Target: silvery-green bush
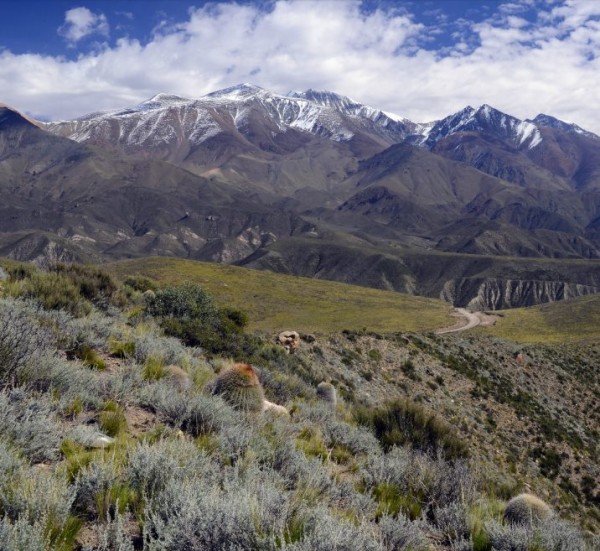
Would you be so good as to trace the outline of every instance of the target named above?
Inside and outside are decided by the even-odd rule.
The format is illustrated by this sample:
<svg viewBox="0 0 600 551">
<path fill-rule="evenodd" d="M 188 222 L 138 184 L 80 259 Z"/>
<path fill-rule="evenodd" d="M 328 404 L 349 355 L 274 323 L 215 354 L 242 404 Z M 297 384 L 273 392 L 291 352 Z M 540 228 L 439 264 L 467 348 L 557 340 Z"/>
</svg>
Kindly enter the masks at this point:
<svg viewBox="0 0 600 551">
<path fill-rule="evenodd" d="M 44 519 L 40 519 L 31 524 L 24 518 L 22 518 L 12 521 L 6 516 L 0 520 L 0 549 L 8 551 L 50 551 L 50 542 L 45 533 L 45 523 Z"/>
<path fill-rule="evenodd" d="M 130 452 L 125 478 L 133 489 L 146 499 L 153 499 L 162 492 L 177 479 L 182 480 L 201 477 L 210 485 L 217 484 L 221 477 L 221 469 L 204 451 L 200 450 L 191 442 L 176 440 L 162 440 L 152 445 L 144 443 L 139 445 Z"/>
<path fill-rule="evenodd" d="M 5 438 L 28 459 L 34 462 L 38 462 L 56 458 L 60 439 L 60 428 L 55 419 L 55 405 L 42 396 L 32 397 L 22 389 L 12 389 L 14 390 L 0 392 L 0 434 Z"/>
<path fill-rule="evenodd" d="M 63 477 L 44 472 L 34 468 L 23 467 L 13 473 L 9 480 L 4 481 L 0 488 L 0 509 L 5 517 L 12 521 L 25 520 L 31 524 L 43 518 L 51 518 L 54 526 L 63 526 L 68 519 L 75 497 L 75 488 Z"/>
<path fill-rule="evenodd" d="M 365 523 L 357 525 L 332 515 L 327 509 L 319 507 L 311 512 L 304 521 L 304 533 L 301 540 L 285 547 L 286 551 L 384 551 L 382 537 L 374 525 Z"/>
<path fill-rule="evenodd" d="M 82 469 L 79 473 L 75 482 L 75 495 L 74 512 L 89 518 L 95 518 L 103 512 L 98 510 L 99 501 L 119 479 L 119 475 L 116 466 L 113 461 L 108 460 L 106 461 L 95 461 L 90 465 Z"/>
<path fill-rule="evenodd" d="M 38 308 L 30 303 L 24 301 L 11 299 L 1 299 L 0 304 L 0 387 L 5 387 L 15 385 L 19 379 L 20 372 L 26 369 L 37 356 L 46 350 L 50 349 L 52 340 L 49 332 L 40 326 L 36 319 Z"/>
<path fill-rule="evenodd" d="M 117 510 L 113 518 L 109 518 L 103 523 L 97 526 L 96 530 L 98 537 L 98 544 L 94 546 L 84 546 L 82 551 L 134 551 L 135 548 L 131 538 L 126 529 L 126 521 L 130 520 L 127 514 L 120 514 Z"/>
<path fill-rule="evenodd" d="M 193 549 L 247 550 L 266 551 L 275 548 L 273 539 L 269 533 L 261 533 L 257 527 L 263 514 L 257 496 L 238 485 L 234 488 L 222 489 L 208 484 L 202 479 L 174 480 L 146 506 L 144 529 L 144 538 L 145 548 L 149 551 L 186 551 Z"/>
<path fill-rule="evenodd" d="M 421 522 L 412 521 L 400 514 L 395 517 L 384 516 L 379 520 L 378 527 L 382 534 L 383 543 L 384 549 L 391 551 L 425 551 L 430 548 L 429 543 L 425 536 L 424 529 L 426 526 Z"/>
</svg>

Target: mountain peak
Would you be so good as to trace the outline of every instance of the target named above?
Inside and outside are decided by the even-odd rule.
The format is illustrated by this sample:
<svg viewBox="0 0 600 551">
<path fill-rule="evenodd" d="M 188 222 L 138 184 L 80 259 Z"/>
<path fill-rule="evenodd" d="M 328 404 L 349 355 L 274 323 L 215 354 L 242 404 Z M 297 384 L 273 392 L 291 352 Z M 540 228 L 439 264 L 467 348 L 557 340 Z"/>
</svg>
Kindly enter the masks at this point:
<svg viewBox="0 0 600 551">
<path fill-rule="evenodd" d="M 40 127 L 39 123 L 33 119 L 21 113 L 17 110 L 5 104 L 0 102 L 0 127 L 5 128 L 12 126 L 33 126 Z"/>
<path fill-rule="evenodd" d="M 600 137 L 584 129 L 573 123 L 568 123 L 552 116 L 540 113 L 534 119 L 526 121 L 532 123 L 539 127 L 545 127 L 558 129 L 583 135 L 597 139 Z"/>
<path fill-rule="evenodd" d="M 163 93 L 159 93 L 142 103 L 158 103 L 165 104 L 163 103 L 181 102 L 190 101 L 189 98 L 184 97 L 172 94 Z"/>
<path fill-rule="evenodd" d="M 248 83 L 242 83 L 236 85 L 215 91 L 208 94 L 204 97 L 213 98 L 244 99 L 259 94 L 270 94 L 267 90 L 259 86 Z"/>
<path fill-rule="evenodd" d="M 305 99 L 314 103 L 326 106 L 338 107 L 342 106 L 346 108 L 352 106 L 359 106 L 359 103 L 346 96 L 325 90 L 315 90 L 310 88 L 304 91 L 292 91 L 287 96 L 300 99 Z"/>
</svg>

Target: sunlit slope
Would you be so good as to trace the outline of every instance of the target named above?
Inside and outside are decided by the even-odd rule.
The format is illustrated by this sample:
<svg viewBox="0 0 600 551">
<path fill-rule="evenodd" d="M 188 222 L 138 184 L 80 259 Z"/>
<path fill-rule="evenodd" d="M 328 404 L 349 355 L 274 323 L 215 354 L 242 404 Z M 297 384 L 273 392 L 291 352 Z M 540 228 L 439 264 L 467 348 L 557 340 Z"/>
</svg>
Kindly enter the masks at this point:
<svg viewBox="0 0 600 551">
<path fill-rule="evenodd" d="M 482 332 L 517 341 L 528 342 L 546 342 L 551 343 L 582 341 L 600 339 L 600 295 L 590 295 L 582 297 L 525 308 L 506 310 L 500 313 L 502 317 L 498 321 L 495 326 L 477 330 Z"/>
<path fill-rule="evenodd" d="M 141 274 L 156 279 L 163 284 L 176 284 L 188 281 L 199 284 L 213 295 L 222 304 L 242 309 L 249 314 L 251 328 L 270 331 L 288 329 L 309 332 L 323 332 L 366 328 L 373 331 L 387 332 L 398 331 L 426 331 L 453 324 L 453 319 L 448 316 L 452 309 L 448 304 L 438 300 L 343 284 L 335 282 L 290 276 L 218 264 L 198 262 L 172 258 L 153 257 L 116 262 L 105 266 L 119 277 L 136 274 Z"/>
</svg>

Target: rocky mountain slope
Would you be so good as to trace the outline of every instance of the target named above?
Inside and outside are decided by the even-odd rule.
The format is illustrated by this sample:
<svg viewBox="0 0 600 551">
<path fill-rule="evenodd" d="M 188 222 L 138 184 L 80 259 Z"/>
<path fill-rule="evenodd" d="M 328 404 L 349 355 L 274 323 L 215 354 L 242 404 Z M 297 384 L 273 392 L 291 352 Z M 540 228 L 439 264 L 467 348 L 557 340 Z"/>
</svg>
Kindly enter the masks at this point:
<svg viewBox="0 0 600 551">
<path fill-rule="evenodd" d="M 52 171 L 38 148 L 25 147 L 11 136 L 15 111 L 0 127 L 1 154 L 0 173 L 6 192 L 20 190 L 5 203 L 5 232 L 0 238 L 0 253 L 20 258 L 59 256 L 84 258 L 88 256 L 116 258 L 160 254 L 256 266 L 415 292 L 418 288 L 434 296 L 455 297 L 456 305 L 470 303 L 492 308 L 596 291 L 597 263 L 591 261 L 589 277 L 573 280 L 568 262 L 558 274 L 548 263 L 545 276 L 509 282 L 502 273 L 491 273 L 482 281 L 472 284 L 473 270 L 463 262 L 464 255 L 576 259 L 600 259 L 600 137 L 546 115 L 523 121 L 485 105 L 477 109 L 470 107 L 436 122 L 418 124 L 333 93 L 310 90 L 281 95 L 245 83 L 194 100 L 162 93 L 134 107 L 44 125 L 37 135 L 54 144 L 65 138 L 79 153 L 70 156 L 57 146 Z M 455 264 L 466 267 L 461 273 L 439 274 L 440 280 L 431 285 L 421 274 L 435 271 L 435 256 L 428 259 L 424 270 L 402 269 L 398 279 L 390 279 L 390 270 L 364 275 L 351 268 L 353 246 L 366 252 L 393 249 L 391 257 L 427 257 L 433 251 L 459 255 Z M 314 247 L 329 251 L 328 270 L 310 268 L 295 261 L 310 256 Z M 49 194 L 25 193 L 25 189 L 54 186 L 55 196 L 46 204 Z M 18 216 L 16 209 L 44 214 Z M 76 202 L 74 193 L 76 189 L 86 190 Z M 491 296 L 515 296 L 499 301 Z M 528 292 L 511 292 L 515 285 Z"/>
</svg>

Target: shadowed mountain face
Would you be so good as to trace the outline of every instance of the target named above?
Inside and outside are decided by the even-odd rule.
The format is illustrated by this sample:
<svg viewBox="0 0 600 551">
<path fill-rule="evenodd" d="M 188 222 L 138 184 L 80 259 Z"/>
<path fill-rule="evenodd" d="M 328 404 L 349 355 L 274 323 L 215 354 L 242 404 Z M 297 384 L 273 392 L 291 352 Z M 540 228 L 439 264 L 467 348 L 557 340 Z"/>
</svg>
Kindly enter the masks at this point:
<svg viewBox="0 0 600 551">
<path fill-rule="evenodd" d="M 161 94 L 130 109 L 92 114 L 73 121 L 35 125 L 10 108 L 0 107 L 0 254 L 25 259 L 89 259 L 118 258 L 158 254 L 224 262 L 448 298 L 457 304 L 494 308 L 534 303 L 597 291 L 600 250 L 600 137 L 544 114 L 525 122 L 485 105 L 477 109 L 469 107 L 440 121 L 420 125 L 329 92 L 308 91 L 281 96 L 251 85 L 239 85 L 195 100 Z M 536 271 L 520 270 L 518 275 L 506 269 L 516 258 L 536 259 Z M 493 259 L 485 273 L 473 269 L 484 258 Z"/>
<path fill-rule="evenodd" d="M 34 126 L 14 111 L 0 108 L 0 192 L 2 196 L 0 211 L 0 254 L 22 258 L 40 258 L 46 255 L 52 258 L 99 258 L 106 256 L 126 257 L 153 254 L 184 256 L 218 260 L 237 260 L 227 255 L 247 255 L 260 245 L 311 228 L 296 215 L 267 206 L 224 183 L 217 184 L 166 162 L 131 159 L 120 154 L 52 135 Z M 226 251 L 229 240 L 234 244 Z"/>
</svg>

